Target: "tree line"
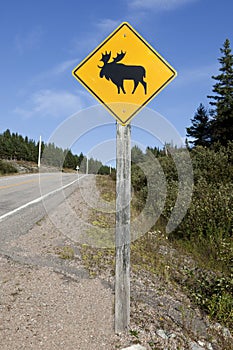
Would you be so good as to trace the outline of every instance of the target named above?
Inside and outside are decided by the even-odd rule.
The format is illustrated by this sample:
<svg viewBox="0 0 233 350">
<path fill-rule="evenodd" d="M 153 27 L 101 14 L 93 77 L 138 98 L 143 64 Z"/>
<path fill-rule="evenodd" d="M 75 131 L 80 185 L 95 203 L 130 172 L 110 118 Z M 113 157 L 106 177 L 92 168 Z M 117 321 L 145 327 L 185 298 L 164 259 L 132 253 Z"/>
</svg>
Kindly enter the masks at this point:
<svg viewBox="0 0 233 350">
<path fill-rule="evenodd" d="M 33 140 L 23 136 L 17 133 L 12 132 L 8 129 L 0 134 L 0 159 L 8 160 L 23 161 L 27 161 L 37 163 L 39 154 L 39 142 L 36 142 Z M 69 149 L 63 149 L 57 146 L 53 143 L 46 143 L 42 141 L 41 143 L 42 165 L 54 167 L 61 169 L 66 168 L 75 170 L 78 165 L 81 172 L 86 172 L 87 162 L 87 157 L 81 152 L 79 155 L 71 153 L 73 152 Z M 95 159 L 91 158 L 88 161 L 88 172 L 94 174 L 100 173 L 101 174 L 109 174 L 110 170 L 109 166 L 104 166 L 101 162 Z M 3 168 L 3 164 L 1 161 L 2 166 Z"/>
<path fill-rule="evenodd" d="M 24 137 L 16 132 L 17 133 L 12 132 L 8 129 L 1 134 L 0 135 L 0 158 L 7 160 L 28 161 L 37 163 L 39 154 L 39 142 L 35 142 L 34 140 L 28 138 L 28 136 Z M 77 155 L 73 155 L 70 150 L 64 150 L 58 147 L 51 143 L 45 144 L 42 140 L 41 147 L 41 154 L 46 156 L 44 158 L 47 165 L 58 167 L 74 168 L 78 165 L 80 165 L 84 157 L 81 152 L 79 156 Z"/>
</svg>

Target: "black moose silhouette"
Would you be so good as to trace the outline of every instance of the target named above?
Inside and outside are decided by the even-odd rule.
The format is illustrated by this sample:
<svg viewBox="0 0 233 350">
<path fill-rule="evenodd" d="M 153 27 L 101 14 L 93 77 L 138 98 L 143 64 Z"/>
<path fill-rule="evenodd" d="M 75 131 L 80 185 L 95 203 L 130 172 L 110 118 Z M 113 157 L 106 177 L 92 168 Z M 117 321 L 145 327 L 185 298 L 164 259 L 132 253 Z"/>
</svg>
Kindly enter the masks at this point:
<svg viewBox="0 0 233 350">
<path fill-rule="evenodd" d="M 133 95 L 140 81 L 143 86 L 146 95 L 147 91 L 147 84 L 143 79 L 146 75 L 146 71 L 143 66 L 127 65 L 122 64 L 117 62 L 121 61 L 124 57 L 126 52 L 121 51 L 121 53 L 117 53 L 117 57 L 113 58 L 113 61 L 109 63 L 108 62 L 111 56 L 111 50 L 110 53 L 105 52 L 102 56 L 101 60 L 104 64 L 102 67 L 98 66 L 101 69 L 100 74 L 100 78 L 104 77 L 108 80 L 110 80 L 116 85 L 118 90 L 118 94 L 120 94 L 120 89 L 122 89 L 123 93 L 126 93 L 123 86 L 124 80 L 134 80 L 134 88 L 132 93 Z"/>
</svg>

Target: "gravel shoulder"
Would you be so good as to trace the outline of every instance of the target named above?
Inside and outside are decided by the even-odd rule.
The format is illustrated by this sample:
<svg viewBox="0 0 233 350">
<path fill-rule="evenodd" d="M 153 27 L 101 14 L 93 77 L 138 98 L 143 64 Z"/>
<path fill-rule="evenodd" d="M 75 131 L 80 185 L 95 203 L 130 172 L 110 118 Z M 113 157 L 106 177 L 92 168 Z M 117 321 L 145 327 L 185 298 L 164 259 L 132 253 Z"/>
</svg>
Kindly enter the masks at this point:
<svg viewBox="0 0 233 350">
<path fill-rule="evenodd" d="M 79 231 L 82 232 L 82 222 L 84 226 L 88 215 L 88 205 L 85 205 L 85 199 L 78 188 L 71 196 L 66 199 L 66 203 L 61 205 L 43 219 L 38 222 L 27 233 L 7 242 L 7 255 L 0 255 L 0 338 L 1 350 L 32 349 L 59 349 L 64 346 L 67 350 L 78 349 L 112 349 L 115 338 L 113 330 L 113 313 L 114 297 L 112 289 L 103 284 L 100 279 L 90 279 L 88 273 L 83 266 L 78 247 L 61 231 L 72 226 L 77 226 L 74 216 L 73 210 L 77 211 L 79 218 L 78 223 Z M 61 255 L 68 246 L 74 253 L 71 259 L 62 259 Z M 90 177 L 83 183 L 86 191 L 91 191 L 90 184 L 94 182 L 94 177 Z"/>
<path fill-rule="evenodd" d="M 59 207 L 33 226 L 27 233 L 8 242 L 6 255 L 0 255 L 0 338 L 1 350 L 44 349 L 89 350 L 93 349 L 104 350 L 121 349 L 135 343 L 141 343 L 148 350 L 164 349 L 175 350 L 206 350 L 230 350 L 233 345 L 232 338 L 228 330 L 218 324 L 211 323 L 198 309 L 193 307 L 188 299 L 181 291 L 178 286 L 171 284 L 168 279 L 153 275 L 141 270 L 131 272 L 131 329 L 128 335 L 114 335 L 114 279 L 111 269 L 107 270 L 95 278 L 91 278 L 83 263 L 80 252 L 80 248 L 84 241 L 77 243 L 78 239 L 83 239 L 85 231 L 88 226 L 88 216 L 98 198 L 94 195 L 95 187 L 95 177 L 90 175 Z"/>
<path fill-rule="evenodd" d="M 0 341 L 2 350 L 12 349 L 59 349 L 64 348 L 72 350 L 75 349 L 111 349 L 111 345 L 109 345 L 109 339 L 113 338 L 112 323 L 112 301 L 113 297 L 111 291 L 103 287 L 100 281 L 96 279 L 95 280 L 83 279 L 78 281 L 57 273 L 46 267 L 42 267 L 38 268 L 30 266 L 24 266 L 5 258 L 1 258 L 0 262 L 1 270 L 1 292 Z"/>
</svg>

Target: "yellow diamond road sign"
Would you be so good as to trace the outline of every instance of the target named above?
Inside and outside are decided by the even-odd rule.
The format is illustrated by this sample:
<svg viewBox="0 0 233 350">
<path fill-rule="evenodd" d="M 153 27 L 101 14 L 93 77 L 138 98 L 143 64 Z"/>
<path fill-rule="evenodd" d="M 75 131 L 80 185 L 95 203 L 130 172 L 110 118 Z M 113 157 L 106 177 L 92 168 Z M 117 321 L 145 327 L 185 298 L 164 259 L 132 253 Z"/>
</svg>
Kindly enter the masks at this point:
<svg viewBox="0 0 233 350">
<path fill-rule="evenodd" d="M 111 113 L 122 125 L 128 124 L 135 115 L 138 112 L 156 95 L 169 83 L 175 78 L 176 72 L 165 59 L 158 54 L 129 24 L 124 22 L 111 34 L 91 53 L 73 70 L 73 76 L 87 88 Z"/>
</svg>

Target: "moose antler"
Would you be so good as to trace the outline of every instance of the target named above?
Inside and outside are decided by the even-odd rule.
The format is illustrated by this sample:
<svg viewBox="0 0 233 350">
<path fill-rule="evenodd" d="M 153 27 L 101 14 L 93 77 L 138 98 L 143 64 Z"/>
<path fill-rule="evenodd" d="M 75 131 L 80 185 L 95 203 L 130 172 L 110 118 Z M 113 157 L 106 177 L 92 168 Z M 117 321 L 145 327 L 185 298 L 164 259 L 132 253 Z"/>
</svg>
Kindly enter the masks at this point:
<svg viewBox="0 0 233 350">
<path fill-rule="evenodd" d="M 107 63 L 109 60 L 111 56 L 111 50 L 108 54 L 107 51 L 105 51 L 105 54 L 102 54 L 102 57 L 100 61 L 105 62 L 103 63 Z"/>
<path fill-rule="evenodd" d="M 115 63 L 121 61 L 124 57 L 126 53 L 127 52 L 123 52 L 121 49 L 121 53 L 117 53 L 117 57 L 113 58 L 113 60 Z"/>
</svg>

